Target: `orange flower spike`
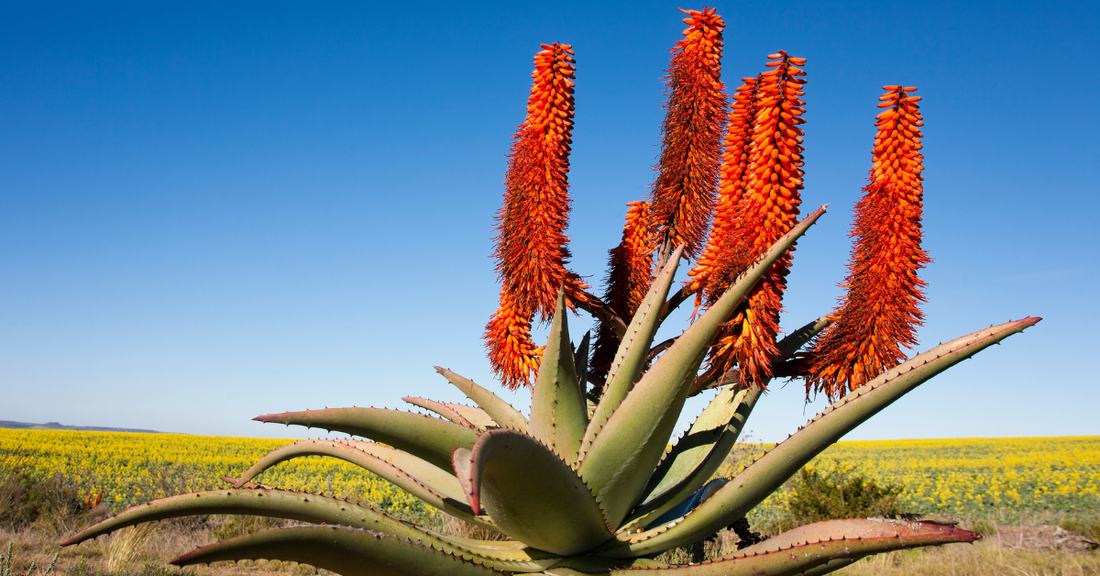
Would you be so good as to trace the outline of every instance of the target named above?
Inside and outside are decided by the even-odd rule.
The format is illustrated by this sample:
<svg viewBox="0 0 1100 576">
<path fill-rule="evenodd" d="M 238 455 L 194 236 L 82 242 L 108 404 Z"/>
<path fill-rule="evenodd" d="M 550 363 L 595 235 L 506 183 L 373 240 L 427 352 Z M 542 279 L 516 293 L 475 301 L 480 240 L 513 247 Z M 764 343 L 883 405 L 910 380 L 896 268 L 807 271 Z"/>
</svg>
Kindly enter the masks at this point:
<svg viewBox="0 0 1100 576">
<path fill-rule="evenodd" d="M 803 179 L 802 115 L 805 103 L 801 101 L 805 59 L 791 57 L 784 51 L 768 56 L 770 70 L 761 75 L 755 101 L 755 114 L 745 195 L 737 207 L 737 220 L 729 252 L 743 259 L 727 266 L 728 271 L 736 272 L 746 267 L 797 223 Z M 741 385 L 761 384 L 771 377 L 771 363 L 778 354 L 775 344 L 782 296 L 791 263 L 793 247 L 773 265 L 732 318 L 728 329 L 712 352 L 710 369 L 723 372 L 736 363 L 740 368 Z M 708 298 L 717 298 L 723 285 L 712 282 L 707 286 Z"/>
<path fill-rule="evenodd" d="M 502 285 L 500 305 L 486 326 L 485 337 L 492 368 L 506 386 L 513 389 L 530 382 L 531 373 L 537 369 L 541 351 L 530 339 L 531 321 L 537 312 L 543 320 L 549 319 L 555 307 L 558 290 L 564 285 L 572 298 L 584 298 L 585 283 L 564 267 L 570 255 L 565 234 L 570 206 L 568 191 L 569 156 L 574 113 L 573 82 L 575 69 L 572 49 L 568 44 L 544 45 L 534 59 L 535 68 L 525 119 L 514 134 L 506 178 L 503 205 L 498 214 L 495 256 Z"/>
<path fill-rule="evenodd" d="M 702 249 L 714 204 L 714 190 L 718 171 L 722 131 L 726 118 L 726 95 L 720 78 L 724 23 L 712 8 L 701 11 L 681 11 L 689 16 L 684 21 L 688 27 L 674 47 L 666 83 L 669 96 L 665 106 L 667 113 L 662 127 L 663 143 L 651 199 L 655 231 L 660 237 L 662 251 L 668 251 L 681 243 L 686 244 L 685 256 L 695 259 Z"/>
<path fill-rule="evenodd" d="M 746 179 L 756 111 L 756 95 L 760 78 L 743 78 L 744 84 L 738 88 L 733 99 L 727 131 L 723 141 L 724 150 L 719 174 L 718 197 L 707 242 L 695 267 L 688 273 L 691 279 L 686 282 L 688 291 L 698 292 L 712 281 L 712 275 L 720 270 L 729 262 L 737 257 L 731 253 L 736 222 L 736 209 L 744 196 L 747 184 Z M 728 285 L 728 278 L 714 278 L 714 281 Z M 697 297 L 696 308 L 701 303 Z M 719 286 L 718 293 L 724 289 Z"/>
<path fill-rule="evenodd" d="M 529 383 L 532 376 L 537 370 L 541 356 L 542 348 L 535 345 L 531 337 L 530 314 L 524 313 L 511 298 L 506 290 L 502 290 L 500 305 L 487 324 L 485 335 L 490 363 L 494 372 L 508 388 L 514 390 Z"/>
<path fill-rule="evenodd" d="M 921 246 L 921 218 L 923 202 L 921 136 L 922 119 L 917 102 L 921 99 L 909 94 L 917 89 L 885 85 L 886 92 L 878 106 L 888 108 L 876 117 L 878 130 L 873 151 L 873 167 L 863 196 L 855 208 L 855 221 L 851 235 L 856 238 L 845 284 L 848 290 L 834 314 L 834 324 L 821 334 L 806 355 L 805 361 L 808 368 L 807 393 L 813 388 L 835 399 L 906 360 L 900 346 L 911 347 L 916 344 L 915 330 L 924 320 L 918 304 L 925 301 L 921 288 L 926 284 L 917 277 L 917 271 L 931 261 Z"/>
<path fill-rule="evenodd" d="M 505 290 L 509 292 L 518 308 L 540 314 L 542 320 L 548 320 L 554 308 L 558 291 L 563 284 L 569 285 L 572 293 L 588 287 L 565 269 L 570 254 L 565 233 L 570 205 L 568 190 L 569 158 L 574 111 L 573 82 L 575 68 L 572 48 L 565 44 L 542 45 L 543 50 L 535 56 L 534 80 L 528 102 L 526 119 L 515 134 L 506 179 L 504 205 L 498 215 L 496 259 Z"/>
<path fill-rule="evenodd" d="M 650 205 L 645 202 L 630 202 L 621 243 L 609 251 L 609 263 L 604 300 L 610 309 L 621 318 L 628 319 L 633 317 L 649 289 L 652 275 L 652 256 L 654 248 L 650 226 Z M 619 341 L 607 324 L 601 322 L 597 331 L 597 337 L 590 363 L 592 367 L 591 374 L 598 379 L 605 376 L 617 350 Z"/>
</svg>

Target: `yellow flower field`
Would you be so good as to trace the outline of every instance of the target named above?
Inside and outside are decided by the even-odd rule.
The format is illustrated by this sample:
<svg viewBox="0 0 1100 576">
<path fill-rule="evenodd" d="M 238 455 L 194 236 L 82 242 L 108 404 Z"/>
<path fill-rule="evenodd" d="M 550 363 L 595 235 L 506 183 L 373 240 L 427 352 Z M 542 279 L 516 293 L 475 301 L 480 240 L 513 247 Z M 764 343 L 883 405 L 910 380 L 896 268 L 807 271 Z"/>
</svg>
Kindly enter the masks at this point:
<svg viewBox="0 0 1100 576">
<path fill-rule="evenodd" d="M 837 460 L 871 479 L 903 487 L 902 502 L 910 511 L 1012 521 L 1031 518 L 1096 518 L 1100 513 L 1100 437 L 969 439 L 842 442 L 830 447 L 810 465 L 823 466 Z M 115 511 L 148 500 L 189 491 L 226 487 L 223 476 L 236 476 L 266 453 L 292 441 L 286 440 L 178 435 L 0 429 L 0 463 L 19 466 L 33 477 L 47 478 L 59 473 L 82 490 L 104 489 L 104 498 Z M 401 516 L 420 516 L 429 510 L 403 491 L 347 463 L 333 459 L 310 457 L 281 464 L 256 479 L 261 483 L 372 502 Z M 758 445 L 742 445 L 740 460 L 732 459 L 720 473 L 730 475 L 764 448 Z M 762 506 L 763 511 L 783 509 L 790 492 L 779 491 Z"/>
<path fill-rule="evenodd" d="M 7 456 L 9 465 L 16 464 L 35 477 L 47 478 L 60 473 L 84 492 L 104 488 L 103 499 L 116 511 L 153 499 L 186 492 L 228 487 L 221 477 L 238 475 L 267 453 L 293 440 L 157 434 L 37 430 L 0 429 L 0 462 Z M 349 463 L 330 458 L 306 457 L 281 464 L 259 476 L 256 482 L 315 493 L 324 493 L 374 503 L 400 516 L 417 516 L 425 513 L 425 506 L 405 492 Z"/>
<path fill-rule="evenodd" d="M 873 480 L 902 487 L 901 502 L 908 511 L 973 519 L 984 518 L 1013 523 L 1032 522 L 1044 518 L 1054 520 L 1069 518 L 1096 519 L 1100 514 L 1100 437 L 1055 437 L 1051 438 L 1011 438 L 868 441 L 838 442 L 810 463 L 810 467 L 828 467 L 834 460 Z M 781 490 L 764 503 L 763 508 L 784 508 L 790 493 Z M 730 475 L 752 458 L 743 458 L 739 463 L 729 463 L 721 473 Z M 761 453 L 765 447 L 757 446 L 755 454 Z"/>
</svg>

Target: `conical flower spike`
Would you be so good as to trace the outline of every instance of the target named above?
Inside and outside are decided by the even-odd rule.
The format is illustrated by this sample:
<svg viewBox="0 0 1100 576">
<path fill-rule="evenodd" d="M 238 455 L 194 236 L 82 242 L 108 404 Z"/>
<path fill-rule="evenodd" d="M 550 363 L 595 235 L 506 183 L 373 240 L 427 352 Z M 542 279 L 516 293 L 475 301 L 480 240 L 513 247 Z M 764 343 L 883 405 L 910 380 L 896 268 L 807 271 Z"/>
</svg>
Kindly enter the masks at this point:
<svg viewBox="0 0 1100 576">
<path fill-rule="evenodd" d="M 488 357 L 494 373 L 501 379 L 502 384 L 513 390 L 529 383 L 532 375 L 538 369 L 541 351 L 531 338 L 531 315 L 523 313 L 516 305 L 506 289 L 502 289 L 500 305 L 487 324 L 484 336 L 488 350 Z"/>
<path fill-rule="evenodd" d="M 931 260 L 921 247 L 922 177 L 921 133 L 919 127 L 923 125 L 917 102 L 921 98 L 909 95 L 915 88 L 884 86 L 887 92 L 878 106 L 888 108 L 878 115 L 873 167 L 863 196 L 855 208 L 856 217 L 851 235 L 856 238 L 845 284 L 848 290 L 836 312 L 834 324 L 825 330 L 808 353 L 807 393 L 815 388 L 834 400 L 906 359 L 900 347 L 916 345 L 915 330 L 924 317 L 917 305 L 925 300 L 920 288 L 926 284 L 917 277 L 917 271 Z"/>
<path fill-rule="evenodd" d="M 527 106 L 527 117 L 514 136 L 506 180 L 504 203 L 498 215 L 496 256 L 497 268 L 503 283 L 500 305 L 486 327 L 485 338 L 493 371 L 511 390 L 530 382 L 531 373 L 537 369 L 538 355 L 530 336 L 530 323 L 536 312 L 546 321 L 553 310 L 559 288 L 565 284 L 568 296 L 581 297 L 586 287 L 578 277 L 566 270 L 565 264 L 570 255 L 565 234 L 570 203 L 567 180 L 574 110 L 573 89 L 574 69 L 571 46 L 554 43 L 546 46 L 535 57 L 534 79 Z"/>
<path fill-rule="evenodd" d="M 614 313 L 621 318 L 632 318 L 649 289 L 652 273 L 652 254 L 655 249 L 649 224 L 650 218 L 648 202 L 630 202 L 621 243 L 609 251 L 609 271 L 607 276 L 604 300 Z M 596 344 L 591 362 L 591 374 L 597 382 L 606 376 L 619 345 L 620 340 L 614 333 L 611 327 L 601 322 L 598 327 Z"/>
<path fill-rule="evenodd" d="M 496 257 L 504 288 L 511 296 L 518 309 L 540 314 L 542 320 L 548 320 L 553 312 L 558 291 L 562 285 L 573 286 L 579 281 L 564 268 L 570 254 L 565 233 L 570 205 L 567 182 L 574 111 L 573 82 L 574 70 L 571 46 L 554 44 L 545 46 L 535 57 L 534 80 L 528 102 L 526 119 L 515 134 L 507 173 L 504 203 L 498 215 Z"/>
<path fill-rule="evenodd" d="M 736 209 L 745 195 L 750 155 L 757 101 L 756 96 L 761 77 L 743 79 L 744 83 L 736 92 L 723 145 L 724 149 L 719 175 L 718 198 L 706 246 L 696 265 L 689 273 L 691 279 L 687 284 L 688 291 L 698 293 L 706 286 L 709 293 L 722 293 L 730 282 L 730 272 L 737 272 L 727 269 L 732 263 L 748 260 L 746 255 L 735 255 L 730 252 L 735 246 Z M 696 307 L 701 303 L 697 296 Z"/>
<path fill-rule="evenodd" d="M 726 98 L 720 78 L 723 22 L 712 7 L 703 11 L 685 10 L 687 29 L 683 32 L 684 38 L 674 46 L 666 84 L 669 95 L 666 105 L 667 112 L 663 127 L 663 145 L 652 195 L 654 224 L 660 238 L 662 261 L 680 243 L 686 244 L 685 256 L 694 259 L 702 248 L 714 203 L 714 191 L 719 163 L 721 133 L 726 117 Z"/>
<path fill-rule="evenodd" d="M 804 103 L 801 99 L 805 72 L 798 67 L 805 64 L 805 59 L 792 57 L 781 51 L 770 56 L 769 69 L 758 82 L 753 133 L 745 194 L 737 208 L 737 221 L 728 253 L 755 258 L 795 225 L 799 213 L 800 191 L 803 187 L 802 131 L 798 126 L 803 123 Z M 734 315 L 712 355 L 709 370 L 723 373 L 736 362 L 740 367 L 741 385 L 761 384 L 771 376 L 771 362 L 779 354 L 775 344 L 782 297 L 792 257 L 789 250 L 773 267 Z M 747 263 L 732 263 L 733 272 L 744 268 Z M 709 292 L 711 298 L 720 293 Z"/>
</svg>

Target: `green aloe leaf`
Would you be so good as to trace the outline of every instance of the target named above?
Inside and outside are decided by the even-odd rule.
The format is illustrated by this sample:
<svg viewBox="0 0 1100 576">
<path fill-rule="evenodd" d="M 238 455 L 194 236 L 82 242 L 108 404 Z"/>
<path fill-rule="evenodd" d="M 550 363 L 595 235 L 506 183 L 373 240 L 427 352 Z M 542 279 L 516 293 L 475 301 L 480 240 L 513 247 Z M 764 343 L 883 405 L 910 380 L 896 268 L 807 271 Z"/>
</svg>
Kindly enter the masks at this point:
<svg viewBox="0 0 1100 576">
<path fill-rule="evenodd" d="M 402 398 L 405 402 L 432 411 L 450 421 L 455 423 L 480 432 L 497 424 L 483 411 L 479 408 L 457 404 L 442 402 L 412 396 Z"/>
<path fill-rule="evenodd" d="M 477 431 L 439 418 L 397 410 L 373 408 L 327 408 L 322 410 L 311 410 L 259 416 L 253 419 L 259 421 L 314 427 L 356 435 L 384 443 L 424 459 L 441 468 L 447 469 L 451 466 L 450 453 L 457 447 L 471 447 L 477 438 Z"/>
<path fill-rule="evenodd" d="M 567 311 L 563 291 L 559 291 L 556 309 L 532 393 L 531 415 L 528 432 L 533 437 L 548 446 L 569 464 L 575 463 L 588 422 L 586 401 L 583 395 L 574 364 L 574 355 L 569 337 Z"/>
<path fill-rule="evenodd" d="M 239 488 L 264 471 L 284 461 L 305 456 L 329 456 L 353 463 L 379 476 L 432 506 L 465 520 L 492 529 L 496 529 L 486 519 L 476 517 L 473 511 L 467 506 L 465 493 L 458 479 L 448 471 L 402 451 L 375 443 L 332 440 L 304 440 L 276 449 L 262 458 L 237 479 L 234 487 Z"/>
<path fill-rule="evenodd" d="M 678 576 L 788 576 L 798 574 L 824 574 L 846 566 L 858 558 L 890 551 L 959 542 L 972 542 L 981 538 L 978 534 L 944 524 L 876 518 L 871 519 L 833 520 L 803 526 L 707 563 L 651 569 L 646 574 L 674 574 Z M 597 573 L 613 576 L 627 576 L 639 571 L 635 568 L 605 570 Z"/>
<path fill-rule="evenodd" d="M 233 538 L 199 548 L 172 561 L 174 565 L 183 566 L 219 561 L 251 559 L 268 559 L 300 562 L 348 576 L 489 576 L 503 573 L 465 559 L 460 556 L 434 549 L 419 543 L 373 531 L 355 530 L 330 526 L 312 526 L 276 529 Z"/>
<path fill-rule="evenodd" d="M 641 506 L 634 512 L 624 526 L 624 530 L 646 525 L 694 494 L 709 480 L 722 464 L 734 446 L 755 404 L 762 394 L 762 389 L 757 387 L 747 390 L 738 390 L 731 385 L 722 389 L 684 435 L 664 458 L 651 479 Z"/>
<path fill-rule="evenodd" d="M 577 471 L 601 501 L 613 526 L 618 526 L 638 500 L 646 486 L 650 473 L 661 459 L 707 349 L 719 332 L 722 324 L 767 271 L 824 212 L 824 206 L 806 218 L 780 239 L 751 267 L 739 276 L 737 280 L 701 318 L 685 331 L 642 377 L 592 442 Z"/>
<path fill-rule="evenodd" d="M 584 436 L 581 450 L 582 458 L 602 428 L 630 391 L 639 378 L 648 358 L 649 349 L 661 322 L 660 311 L 674 278 L 684 247 L 680 246 L 673 252 L 665 266 L 657 275 L 626 330 L 608 373 L 604 392 Z"/>
<path fill-rule="evenodd" d="M 462 391 L 467 397 L 478 405 L 483 410 L 500 426 L 525 432 L 528 426 L 528 422 L 521 412 L 489 390 L 464 377 L 450 370 L 436 366 L 435 369 L 451 383 Z"/>
<path fill-rule="evenodd" d="M 485 432 L 472 449 L 472 482 L 475 499 L 473 507 L 483 506 L 498 527 L 510 536 L 535 548 L 564 556 L 575 555 L 592 549 L 613 537 L 602 510 L 595 497 L 568 464 L 550 449 L 531 437 L 516 431 L 502 429 Z"/>
<path fill-rule="evenodd" d="M 377 531 L 408 539 L 443 545 L 441 541 L 381 512 L 337 498 L 275 489 L 232 489 L 190 493 L 157 500 L 131 508 L 115 516 L 85 529 L 63 542 L 63 546 L 73 545 L 123 528 L 145 522 L 201 514 L 243 514 L 292 519 L 304 522 L 338 524 Z"/>
<path fill-rule="evenodd" d="M 979 331 L 933 348 L 886 372 L 830 406 L 796 433 L 759 458 L 708 500 L 671 527 L 664 526 L 620 540 L 605 547 L 604 554 L 612 557 L 645 555 L 693 542 L 710 535 L 744 515 L 762 501 L 814 457 L 848 432 L 914 388 L 957 363 L 994 344 L 1037 323 L 1040 318 L 1026 318 Z"/>
<path fill-rule="evenodd" d="M 832 315 L 824 315 L 810 322 L 789 334 L 777 343 L 777 348 L 781 355 L 788 356 L 794 354 L 813 339 L 820 332 L 833 323 Z"/>
<path fill-rule="evenodd" d="M 530 549 L 518 542 L 485 541 L 451 537 L 421 530 L 373 509 L 337 498 L 275 489 L 233 489 L 192 493 L 156 500 L 130 509 L 86 529 L 62 543 L 63 546 L 73 545 L 135 524 L 172 518 L 208 514 L 236 514 L 283 518 L 318 524 L 337 524 L 386 534 L 416 542 L 506 571 L 535 572 L 561 561 L 559 557 Z"/>
</svg>

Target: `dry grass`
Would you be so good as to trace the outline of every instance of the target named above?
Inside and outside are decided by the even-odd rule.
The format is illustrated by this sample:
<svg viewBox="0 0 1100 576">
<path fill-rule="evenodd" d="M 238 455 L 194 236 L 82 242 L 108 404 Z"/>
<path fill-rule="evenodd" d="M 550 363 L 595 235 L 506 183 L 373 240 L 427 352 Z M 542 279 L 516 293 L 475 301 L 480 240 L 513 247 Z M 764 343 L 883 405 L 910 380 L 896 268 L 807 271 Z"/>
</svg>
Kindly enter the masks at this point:
<svg viewBox="0 0 1100 576">
<path fill-rule="evenodd" d="M 1100 576 L 1100 552 L 1074 552 L 1063 550 L 1023 550 L 1010 548 L 994 541 L 971 544 L 959 544 L 940 547 L 894 552 L 864 559 L 836 573 L 847 576 Z"/>
</svg>

